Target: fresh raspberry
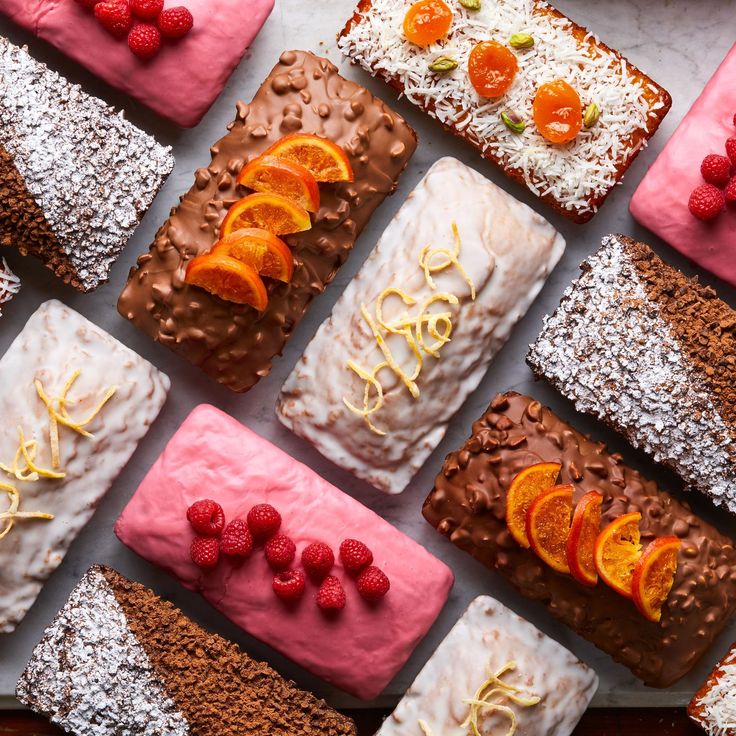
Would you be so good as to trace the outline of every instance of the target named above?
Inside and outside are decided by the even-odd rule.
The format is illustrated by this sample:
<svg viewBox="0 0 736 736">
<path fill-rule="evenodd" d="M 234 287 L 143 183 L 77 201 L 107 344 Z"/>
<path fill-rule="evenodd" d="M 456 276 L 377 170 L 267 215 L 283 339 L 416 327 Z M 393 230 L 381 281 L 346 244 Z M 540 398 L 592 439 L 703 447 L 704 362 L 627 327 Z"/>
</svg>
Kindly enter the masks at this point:
<svg viewBox="0 0 736 736">
<path fill-rule="evenodd" d="M 219 544 L 217 538 L 197 536 L 192 542 L 190 550 L 191 560 L 198 566 L 206 569 L 215 567 L 219 560 Z"/>
<path fill-rule="evenodd" d="M 281 517 L 274 507 L 268 504 L 260 504 L 253 507 L 249 512 L 247 516 L 247 523 L 254 538 L 262 540 L 272 536 L 277 533 L 281 525 Z"/>
<path fill-rule="evenodd" d="M 346 606 L 346 597 L 345 592 L 338 578 L 329 574 L 322 583 L 315 598 L 317 604 L 323 611 L 330 612 L 341 610 Z"/>
<path fill-rule="evenodd" d="M 131 28 L 133 21 L 131 12 L 127 2 L 117 0 L 109 2 L 99 2 L 94 5 L 94 15 L 103 27 L 111 34 L 116 37 L 121 38 L 125 36 Z"/>
<path fill-rule="evenodd" d="M 248 557 L 252 551 L 253 547 L 253 538 L 246 522 L 240 519 L 237 519 L 230 522 L 223 531 L 220 543 L 220 548 L 222 553 L 229 556 L 244 557 Z"/>
<path fill-rule="evenodd" d="M 723 192 L 718 188 L 711 184 L 704 184 L 699 186 L 691 193 L 688 204 L 688 208 L 692 215 L 701 220 L 705 221 L 710 220 L 718 216 L 722 210 L 725 204 L 725 198 Z"/>
<path fill-rule="evenodd" d="M 375 601 L 384 597 L 390 588 L 390 582 L 387 576 L 377 567 L 372 565 L 365 568 L 358 577 L 356 583 L 359 594 L 365 599 L 371 601 Z"/>
<path fill-rule="evenodd" d="M 282 534 L 278 534 L 270 539 L 266 544 L 264 550 L 267 561 L 271 568 L 277 571 L 284 570 L 293 562 L 296 552 L 296 547 L 294 542 L 288 537 Z"/>
<path fill-rule="evenodd" d="M 725 189 L 725 199 L 728 204 L 736 204 L 736 176 L 734 176 L 727 185 Z"/>
<path fill-rule="evenodd" d="M 216 502 L 210 499 L 204 499 L 196 502 L 189 507 L 187 511 L 187 519 L 194 530 L 199 534 L 206 536 L 219 536 L 222 532 L 225 525 L 225 516 L 222 507 Z"/>
<path fill-rule="evenodd" d="M 304 573 L 299 570 L 288 570 L 276 574 L 273 579 L 272 587 L 274 592 L 281 600 L 291 603 L 301 598 L 305 589 L 305 578 Z"/>
<path fill-rule="evenodd" d="M 308 545 L 303 551 L 301 557 L 302 564 L 310 578 L 316 581 L 322 581 L 334 565 L 335 560 L 334 553 L 328 545 L 322 542 L 315 542 Z"/>
<path fill-rule="evenodd" d="M 132 53 L 143 60 L 148 60 L 157 54 L 161 45 L 161 36 L 159 31 L 155 25 L 140 23 L 135 25 L 128 35 L 128 45 Z"/>
<path fill-rule="evenodd" d="M 732 137 L 726 140 L 725 149 L 728 157 L 733 165 L 736 166 L 736 137 Z"/>
<path fill-rule="evenodd" d="M 132 13 L 137 17 L 144 20 L 155 20 L 159 15 L 163 9 L 164 4 L 164 0 L 129 0 Z"/>
<path fill-rule="evenodd" d="M 83 7 L 90 9 L 94 8 L 94 6 L 101 0 L 76 0 L 77 3 Z"/>
<path fill-rule="evenodd" d="M 158 26 L 163 36 L 169 39 L 178 39 L 184 36 L 192 29 L 194 20 L 190 11 L 186 8 L 182 6 L 176 6 L 162 11 L 158 18 Z"/>
<path fill-rule="evenodd" d="M 371 550 L 363 543 L 354 539 L 346 539 L 340 545 L 339 552 L 340 558 L 346 571 L 352 575 L 356 575 L 367 566 L 373 562 L 373 556 Z"/>
<path fill-rule="evenodd" d="M 725 156 L 712 154 L 705 157 L 701 164 L 701 173 L 705 181 L 716 186 L 723 186 L 729 181 L 731 168 L 731 161 Z"/>
</svg>

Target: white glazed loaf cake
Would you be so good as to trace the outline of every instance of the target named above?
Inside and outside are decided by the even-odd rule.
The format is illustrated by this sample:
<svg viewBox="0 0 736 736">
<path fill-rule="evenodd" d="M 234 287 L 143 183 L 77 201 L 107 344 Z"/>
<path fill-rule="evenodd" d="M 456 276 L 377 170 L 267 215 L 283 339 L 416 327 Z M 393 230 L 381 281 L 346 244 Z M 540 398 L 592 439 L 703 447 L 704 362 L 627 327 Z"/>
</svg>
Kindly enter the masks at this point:
<svg viewBox="0 0 736 736">
<path fill-rule="evenodd" d="M 598 675 L 565 648 L 491 597 L 481 596 L 473 601 L 421 671 L 391 716 L 386 720 L 376 736 L 465 736 L 471 732 L 465 720 L 474 715 L 474 709 L 466 701 L 475 699 L 489 703 L 475 712 L 481 733 L 508 733 L 512 714 L 516 721 L 515 736 L 569 736 L 598 688 Z"/>
<path fill-rule="evenodd" d="M 170 385 L 168 378 L 145 360 L 59 301 L 48 301 L 37 310 L 0 361 L 0 418 L 0 463 L 6 467 L 0 474 L 0 536 L 0 577 L 0 632 L 12 632 L 35 600 L 44 583 L 61 562 L 70 545 L 94 513 L 95 508 L 135 450 L 162 408 Z M 116 389 L 90 423 L 80 428 L 91 434 L 90 438 L 57 421 L 60 465 L 53 467 L 50 434 L 50 415 L 34 382 L 38 381 L 44 394 L 55 401 L 78 370 L 79 374 L 67 392 L 66 413 L 76 422 L 90 417 L 112 389 Z M 27 468 L 27 461 L 18 454 L 21 445 L 17 428 L 21 427 L 30 457 L 38 468 L 65 476 L 24 480 L 8 471 Z M 12 507 L 14 496 L 19 502 L 18 513 L 39 512 L 54 518 L 3 517 Z"/>
<path fill-rule="evenodd" d="M 315 445 L 325 456 L 386 493 L 400 493 L 443 437 L 449 421 L 483 377 L 490 362 L 541 289 L 565 248 L 564 240 L 547 221 L 459 161 L 445 157 L 436 162 L 408 198 L 361 269 L 345 291 L 284 384 L 277 405 L 278 416 L 286 426 Z M 359 369 L 369 373 L 387 359 L 362 311 L 362 305 L 374 323 L 409 325 L 412 340 L 378 329 L 392 355 L 409 379 L 418 369 L 417 353 L 421 354 L 421 370 L 414 381 L 416 393 L 388 366 L 375 373 L 383 393 L 381 407 L 364 417 L 359 413 L 378 404 L 376 384 L 362 378 Z M 421 330 L 426 349 L 439 342 L 431 331 L 441 335 L 451 326 L 450 340 L 431 354 L 419 343 L 417 317 L 432 296 L 438 299 L 427 308 Z M 430 324 L 431 315 L 443 313 L 450 318 Z M 457 250 L 456 263 L 438 270 Z M 364 388 L 370 383 L 367 401 Z"/>
</svg>

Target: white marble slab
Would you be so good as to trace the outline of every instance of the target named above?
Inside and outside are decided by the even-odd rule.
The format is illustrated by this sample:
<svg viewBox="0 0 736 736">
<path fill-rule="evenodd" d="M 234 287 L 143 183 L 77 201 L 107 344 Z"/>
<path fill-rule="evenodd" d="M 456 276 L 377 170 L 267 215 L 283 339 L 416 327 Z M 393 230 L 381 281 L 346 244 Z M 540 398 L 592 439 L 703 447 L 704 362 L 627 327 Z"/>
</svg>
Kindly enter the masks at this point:
<svg viewBox="0 0 736 736">
<path fill-rule="evenodd" d="M 662 128 L 597 217 L 585 226 L 575 226 L 552 214 L 518 186 L 511 183 L 467 145 L 443 133 L 438 125 L 360 70 L 341 63 L 345 74 L 369 87 L 407 117 L 419 134 L 420 146 L 395 195 L 381 206 L 336 280 L 313 305 L 268 378 L 246 395 L 235 395 L 209 381 L 200 372 L 142 334 L 116 313 L 115 303 L 136 256 L 143 252 L 179 195 L 189 188 L 195 168 L 209 163 L 208 146 L 223 134 L 238 98 L 249 100 L 284 48 L 306 48 L 340 61 L 333 38 L 353 9 L 356 0 L 278 0 L 272 16 L 218 101 L 195 130 L 178 130 L 108 88 L 43 43 L 2 20 L 0 32 L 16 43 L 27 43 L 34 54 L 104 99 L 127 108 L 129 118 L 176 149 L 177 167 L 112 272 L 111 282 L 93 295 L 81 295 L 64 286 L 32 258 L 23 259 L 10 249 L 0 249 L 23 282 L 21 294 L 3 308 L 0 330 L 0 354 L 42 301 L 55 296 L 81 312 L 171 376 L 173 385 L 168 403 L 157 423 L 16 632 L 0 637 L 0 705 L 12 706 L 14 683 L 42 632 L 89 564 L 103 562 L 153 587 L 202 624 L 242 644 L 250 654 L 267 660 L 284 674 L 340 706 L 361 704 L 335 691 L 237 629 L 198 598 L 124 548 L 112 533 L 114 520 L 174 430 L 196 404 L 207 401 L 228 412 L 372 508 L 445 560 L 455 571 L 458 580 L 443 615 L 380 701 L 393 705 L 467 605 L 477 594 L 492 594 L 568 648 L 597 670 L 602 682 L 594 705 L 651 706 L 685 704 L 736 635 L 736 621 L 690 676 L 665 692 L 645 688 L 624 668 L 548 616 L 543 608 L 522 598 L 505 583 L 442 538 L 420 516 L 421 505 L 445 454 L 463 441 L 472 423 L 497 390 L 514 389 L 533 394 L 625 454 L 627 460 L 660 480 L 665 487 L 676 487 L 676 481 L 594 422 L 576 417 L 571 407 L 546 385 L 534 385 L 524 359 L 527 344 L 537 335 L 543 315 L 554 308 L 581 260 L 596 249 L 603 234 L 625 232 L 653 244 L 661 255 L 690 274 L 693 270 L 686 261 L 633 223 L 627 209 L 628 200 L 641 177 L 735 39 L 736 0 L 608 0 L 559 0 L 557 5 L 577 21 L 593 29 L 608 44 L 619 49 L 673 93 L 674 105 Z M 438 157 L 455 155 L 551 219 L 569 241 L 566 254 L 539 297 L 491 367 L 484 381 L 451 425 L 447 437 L 403 494 L 388 498 L 336 468 L 279 424 L 273 412 L 277 392 L 307 343 L 410 190 Z M 712 512 L 700 498 L 693 498 L 693 505 L 729 533 L 736 533 L 734 520 Z M 704 273 L 703 281 L 714 284 L 721 295 L 736 307 L 736 292 Z"/>
</svg>

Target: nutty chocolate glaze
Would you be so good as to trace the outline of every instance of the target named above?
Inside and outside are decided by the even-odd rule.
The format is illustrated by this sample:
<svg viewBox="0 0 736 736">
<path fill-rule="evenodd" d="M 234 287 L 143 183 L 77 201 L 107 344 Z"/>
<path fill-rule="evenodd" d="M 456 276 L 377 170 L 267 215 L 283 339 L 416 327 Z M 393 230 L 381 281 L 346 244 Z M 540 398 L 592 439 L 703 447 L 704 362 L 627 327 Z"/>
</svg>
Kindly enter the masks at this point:
<svg viewBox="0 0 736 736">
<path fill-rule="evenodd" d="M 656 484 L 624 464 L 621 455 L 609 453 L 604 444 L 591 441 L 533 398 L 509 392 L 497 395 L 484 415 L 473 424 L 472 434 L 460 451 L 449 454 L 422 511 L 425 517 L 436 529 L 488 567 L 498 570 L 525 596 L 545 603 L 551 614 L 624 665 L 651 687 L 667 687 L 686 674 L 719 634 L 736 608 L 736 552 L 733 541 L 693 514 L 688 506 L 659 489 Z M 629 601 L 601 582 L 591 589 L 543 564 L 532 551 L 521 548 L 509 533 L 505 521 L 506 492 L 514 476 L 526 466 L 542 461 L 556 461 L 562 463 L 560 482 L 574 484 L 576 500 L 594 488 L 604 494 L 602 527 L 626 512 L 640 511 L 643 544 L 658 536 L 675 535 L 682 540 L 675 581 L 659 623 L 648 622 Z"/>
<path fill-rule="evenodd" d="M 278 355 L 314 297 L 323 292 L 349 254 L 355 240 L 378 205 L 395 190 L 398 178 L 416 148 L 416 134 L 402 119 L 362 87 L 341 77 L 333 63 L 304 51 L 286 51 L 249 104 L 238 103 L 236 120 L 229 125 L 229 133 L 211 147 L 212 163 L 196 172 L 195 183 L 160 229 L 148 253 L 140 257 L 118 302 L 118 311 L 159 342 L 170 347 L 219 382 L 238 392 L 246 391 L 270 371 L 272 359 Z M 348 155 L 356 176 L 354 183 L 320 184 L 321 206 L 310 231 L 284 237 L 296 260 L 293 278 L 289 285 L 266 278 L 270 304 L 262 314 L 249 306 L 230 303 L 183 282 L 188 260 L 210 249 L 217 239 L 219 226 L 229 206 L 248 193 L 235 182 L 241 167 L 283 136 L 297 131 L 325 136 L 341 146 Z"/>
</svg>

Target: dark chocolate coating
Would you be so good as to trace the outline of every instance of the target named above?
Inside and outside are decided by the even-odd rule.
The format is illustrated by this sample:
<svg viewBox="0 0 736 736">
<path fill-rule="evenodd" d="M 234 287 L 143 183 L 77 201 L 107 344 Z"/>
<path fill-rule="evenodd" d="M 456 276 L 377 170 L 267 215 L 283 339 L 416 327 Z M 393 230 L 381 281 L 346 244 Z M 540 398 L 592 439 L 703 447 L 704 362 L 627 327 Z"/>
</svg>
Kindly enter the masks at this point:
<svg viewBox="0 0 736 736">
<path fill-rule="evenodd" d="M 272 359 L 279 354 L 314 297 L 324 291 L 348 256 L 355 240 L 376 208 L 391 192 L 417 145 L 414 130 L 364 88 L 341 77 L 332 63 L 304 51 L 285 51 L 249 105 L 239 102 L 236 120 L 229 127 L 230 132 L 212 147 L 212 164 L 196 172 L 195 183 L 159 231 L 149 253 L 140 257 L 120 298 L 117 310 L 157 341 L 163 343 L 221 383 L 238 392 L 246 391 L 270 371 Z M 218 238 L 219 226 L 229 206 L 248 193 L 235 181 L 242 166 L 284 135 L 297 132 L 314 133 L 327 137 L 345 149 L 354 170 L 354 183 L 320 184 L 321 206 L 311 230 L 284 238 L 292 250 L 296 264 L 292 281 L 286 284 L 266 278 L 270 302 L 262 314 L 251 307 L 228 302 L 184 282 L 185 267 L 193 257 L 209 250 Z"/>
<path fill-rule="evenodd" d="M 733 542 L 691 512 L 690 508 L 623 463 L 621 455 L 609 453 L 604 444 L 591 441 L 534 399 L 512 392 L 497 395 L 484 416 L 474 423 L 472 434 L 460 451 L 449 454 L 423 509 L 424 517 L 438 530 L 485 565 L 502 573 L 524 596 L 544 603 L 552 615 L 619 661 L 651 687 L 667 687 L 685 675 L 718 635 L 736 608 L 736 552 Z M 545 565 L 532 551 L 521 548 L 512 537 L 505 523 L 506 492 L 514 476 L 526 466 L 543 461 L 557 461 L 562 465 L 559 483 L 573 483 L 576 500 L 594 488 L 604 494 L 602 527 L 623 514 L 638 511 L 642 513 L 641 529 L 643 545 L 659 536 L 674 535 L 682 540 L 675 580 L 658 624 L 646 620 L 631 602 L 600 581 L 596 587 L 587 587 Z"/>
</svg>

